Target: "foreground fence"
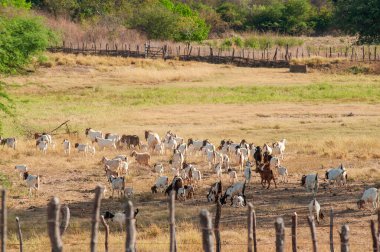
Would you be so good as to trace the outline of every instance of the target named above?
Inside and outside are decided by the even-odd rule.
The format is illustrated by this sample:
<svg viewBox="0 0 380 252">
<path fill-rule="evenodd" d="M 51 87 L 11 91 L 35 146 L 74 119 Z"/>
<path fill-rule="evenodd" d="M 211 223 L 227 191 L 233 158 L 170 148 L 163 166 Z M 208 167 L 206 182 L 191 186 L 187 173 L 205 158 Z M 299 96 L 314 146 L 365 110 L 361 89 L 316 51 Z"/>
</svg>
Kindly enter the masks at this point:
<svg viewBox="0 0 380 252">
<path fill-rule="evenodd" d="M 237 66 L 252 67 L 267 67 L 288 68 L 290 60 L 294 58 L 308 58 L 313 56 L 317 56 L 325 58 L 337 58 L 350 60 L 367 62 L 380 61 L 376 46 L 360 46 L 333 48 L 335 47 L 318 48 L 313 50 L 300 47 L 289 48 L 289 46 L 272 48 L 261 50 L 234 48 L 217 48 L 201 46 L 181 45 L 176 46 L 160 45 L 153 46 L 148 42 L 142 45 L 120 44 L 109 43 L 111 44 L 79 43 L 65 43 L 61 46 L 52 47 L 48 49 L 51 52 L 56 52 L 77 54 L 90 55 L 113 56 L 139 58 L 151 58 L 176 59 L 184 61 L 196 61 L 217 64 L 232 64 Z"/>
<path fill-rule="evenodd" d="M 61 206 L 58 198 L 54 197 L 48 202 L 47 213 L 47 223 L 51 246 L 51 251 L 56 252 L 63 251 L 64 245 L 62 241 L 62 237 L 69 225 L 70 219 L 70 211 L 67 205 Z M 203 251 L 208 252 L 214 251 L 219 252 L 222 250 L 219 225 L 222 211 L 221 204 L 216 202 L 216 211 L 214 223 L 214 228 L 209 211 L 202 209 L 199 215 L 200 225 L 200 229 L 202 233 L 202 243 Z M 105 229 L 105 238 L 104 251 L 109 252 L 109 227 L 100 213 L 100 208 L 104 187 L 97 186 L 95 190 L 95 197 L 92 215 L 91 236 L 89 247 L 91 252 L 97 251 L 97 240 L 100 221 Z M 134 207 L 131 201 L 128 201 L 125 209 L 126 228 L 125 247 L 125 252 L 133 252 L 137 250 L 138 245 L 134 214 Z M 247 221 L 248 234 L 247 241 L 247 252 L 257 252 L 256 214 L 252 204 L 248 202 Z M 170 252 L 176 252 L 177 248 L 175 222 L 175 193 L 173 190 L 169 198 L 169 222 L 170 242 L 168 248 Z M 7 230 L 7 222 L 6 191 L 1 189 L 1 207 L 0 230 L 1 252 L 6 252 Z M 277 252 L 281 252 L 285 251 L 285 226 L 283 218 L 279 217 L 274 221 L 275 233 L 275 239 L 274 244 Z M 341 225 L 340 240 L 340 251 L 347 252 L 350 250 L 349 240 L 350 236 L 350 230 L 348 224 Z M 380 211 L 378 211 L 378 232 L 376 233 L 375 221 L 371 220 L 370 225 L 374 252 L 379 252 L 380 226 Z M 318 246 L 315 222 L 313 217 L 309 215 L 308 222 L 310 229 L 312 245 L 314 252 L 318 251 Z M 292 217 L 292 229 L 291 227 L 292 238 L 291 243 L 293 252 L 297 252 L 297 226 L 298 218 L 295 212 Z M 330 211 L 330 252 L 335 251 L 333 239 L 333 220 L 334 216 L 332 208 Z M 20 220 L 16 217 L 18 230 L 19 248 L 21 252 L 23 251 L 23 244 Z M 363 235 L 359 238 L 363 239 Z"/>
</svg>

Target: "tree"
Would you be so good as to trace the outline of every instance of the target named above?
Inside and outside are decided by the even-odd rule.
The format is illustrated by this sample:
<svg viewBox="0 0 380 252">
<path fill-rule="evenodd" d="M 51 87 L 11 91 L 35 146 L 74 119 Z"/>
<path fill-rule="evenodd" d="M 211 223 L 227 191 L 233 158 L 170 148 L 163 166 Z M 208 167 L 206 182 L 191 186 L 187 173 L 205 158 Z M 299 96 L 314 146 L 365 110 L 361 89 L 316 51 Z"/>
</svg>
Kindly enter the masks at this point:
<svg viewBox="0 0 380 252">
<path fill-rule="evenodd" d="M 351 35 L 358 35 L 358 43 L 380 43 L 380 0 L 336 0 L 336 6 L 335 19 L 338 26 L 340 28 L 347 33 Z"/>
</svg>

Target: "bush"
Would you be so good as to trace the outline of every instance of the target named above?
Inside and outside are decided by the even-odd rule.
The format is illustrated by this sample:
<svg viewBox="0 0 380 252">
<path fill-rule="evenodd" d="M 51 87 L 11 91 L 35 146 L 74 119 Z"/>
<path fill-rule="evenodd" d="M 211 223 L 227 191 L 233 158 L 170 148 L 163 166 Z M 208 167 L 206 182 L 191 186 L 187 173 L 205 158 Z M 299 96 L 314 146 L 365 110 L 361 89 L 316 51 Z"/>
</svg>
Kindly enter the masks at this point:
<svg viewBox="0 0 380 252">
<path fill-rule="evenodd" d="M 32 56 L 37 55 L 46 49 L 50 42 L 57 41 L 56 36 L 48 29 L 44 26 L 41 19 L 34 17 L 11 17 L 13 18 L 0 17 L 0 40 L 0 72 L 7 73 L 14 73 L 22 69 L 25 65 L 29 63 Z"/>
</svg>

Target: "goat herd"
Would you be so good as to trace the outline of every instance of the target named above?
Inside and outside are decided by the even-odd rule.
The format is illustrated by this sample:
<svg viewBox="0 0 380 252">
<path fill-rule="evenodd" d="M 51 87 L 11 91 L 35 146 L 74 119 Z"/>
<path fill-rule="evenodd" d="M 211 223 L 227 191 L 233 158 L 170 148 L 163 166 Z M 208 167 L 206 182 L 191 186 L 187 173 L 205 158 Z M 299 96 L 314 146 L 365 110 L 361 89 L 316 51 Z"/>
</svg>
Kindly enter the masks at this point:
<svg viewBox="0 0 380 252">
<path fill-rule="evenodd" d="M 113 194 L 117 191 L 118 196 L 133 196 L 133 187 L 126 186 L 126 177 L 131 157 L 140 165 L 151 168 L 159 175 L 151 189 L 151 193 L 165 192 L 168 196 L 171 191 L 175 191 L 177 200 L 184 200 L 193 198 L 198 185 L 202 180 L 202 172 L 196 164 L 186 162 L 190 156 L 206 159 L 210 171 L 215 173 L 217 180 L 210 188 L 207 194 L 207 202 L 218 202 L 218 199 L 222 205 L 230 202 L 233 207 L 242 207 L 246 205 L 245 190 L 251 181 L 252 173 L 252 167 L 255 167 L 254 171 L 260 175 L 262 186 L 269 189 L 272 181 L 277 188 L 276 178 L 280 178 L 283 183 L 288 183 L 288 170 L 280 164 L 284 156 L 287 141 L 283 139 L 270 145 L 266 143 L 262 146 L 256 146 L 243 140 L 237 143 L 230 140 L 222 140 L 217 147 L 208 140 L 197 140 L 190 138 L 186 143 L 184 139 L 169 131 L 162 138 L 156 133 L 149 131 L 145 131 L 145 143 L 143 143 L 137 135 L 121 135 L 108 133 L 106 134 L 89 128 L 85 130 L 86 137 L 91 140 L 92 144 L 82 143 L 75 143 L 75 149 L 84 155 L 95 155 L 96 150 L 94 143 L 100 152 L 106 148 L 115 149 L 126 148 L 130 150 L 130 158 L 126 155 L 118 155 L 111 159 L 103 157 L 101 161 Z M 312 174 L 303 175 L 301 179 L 301 185 L 306 187 L 307 192 L 312 192 L 313 198 L 308 207 L 311 215 L 316 215 L 317 223 L 323 215 L 316 197 L 319 185 L 317 172 Z M 334 183 L 340 186 L 347 185 L 347 171 L 342 163 L 338 167 L 329 169 L 324 173 L 329 185 Z M 37 193 L 40 186 L 40 176 L 29 174 L 29 169 L 27 165 L 14 165 L 25 181 L 31 196 L 33 189 Z M 35 133 L 36 149 L 46 154 L 49 148 L 56 148 L 51 135 L 44 133 Z M 379 201 L 378 189 L 374 188 L 366 189 L 357 204 L 360 210 L 367 203 L 372 203 L 373 208 L 377 208 Z M 170 182 L 169 177 L 164 175 L 164 163 L 151 164 L 151 155 L 166 155 L 169 151 L 171 158 L 168 163 L 173 177 Z M 15 138 L 0 138 L 1 145 L 16 149 L 17 142 Z M 63 151 L 65 155 L 70 155 L 71 149 L 71 142 L 66 139 L 62 142 Z M 222 174 L 227 174 L 230 185 L 223 192 L 222 179 Z M 239 172 L 244 177 L 243 181 L 238 181 Z"/>
</svg>

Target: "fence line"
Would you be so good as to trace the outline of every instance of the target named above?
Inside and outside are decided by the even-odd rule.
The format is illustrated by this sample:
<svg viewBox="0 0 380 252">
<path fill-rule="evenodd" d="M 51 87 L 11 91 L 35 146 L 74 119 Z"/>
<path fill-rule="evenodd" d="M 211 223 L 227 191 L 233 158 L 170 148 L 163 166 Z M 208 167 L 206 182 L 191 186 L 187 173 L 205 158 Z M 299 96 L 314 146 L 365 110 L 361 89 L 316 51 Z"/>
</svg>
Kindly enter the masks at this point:
<svg viewBox="0 0 380 252">
<path fill-rule="evenodd" d="M 346 60 L 367 62 L 380 61 L 380 57 L 377 53 L 377 46 L 360 47 L 358 46 L 346 47 L 344 51 L 340 48 L 330 47 L 325 49 L 325 53 L 322 53 L 320 47 L 316 50 L 295 47 L 291 48 L 287 45 L 283 47 L 269 48 L 269 44 L 266 49 L 260 50 L 241 48 L 217 48 L 202 46 L 192 46 L 189 44 L 185 46 L 176 46 L 160 45 L 152 46 L 149 41 L 142 45 L 121 44 L 121 45 L 113 43 L 99 44 L 83 42 L 81 43 L 77 42 L 76 44 L 63 42 L 62 46 L 56 46 L 48 48 L 48 51 L 65 53 L 89 55 L 112 56 L 139 58 L 149 58 L 176 59 L 184 61 L 196 61 L 217 64 L 232 64 L 237 66 L 252 67 L 267 67 L 288 68 L 290 64 L 290 59 L 298 59 L 314 57 L 314 56 L 333 59 L 337 58 Z"/>
<path fill-rule="evenodd" d="M 60 227 L 69 225 L 70 218 L 64 217 L 60 219 L 60 211 L 61 207 L 58 198 L 54 197 L 50 200 L 47 210 L 47 221 L 52 251 L 63 251 L 65 245 L 70 246 L 85 244 L 90 245 L 92 251 L 96 251 L 97 245 L 97 240 L 98 226 L 100 218 L 100 206 L 104 188 L 99 186 L 95 190 L 94 209 L 93 207 L 92 220 L 91 237 L 89 242 L 74 242 L 71 240 L 68 244 L 63 244 L 61 237 Z M 187 242 L 176 243 L 175 239 L 175 235 L 167 242 L 136 242 L 135 214 L 132 202 L 128 201 L 126 205 L 125 220 L 126 218 L 126 229 L 125 252 L 135 252 L 138 244 L 159 245 L 170 245 L 172 250 L 176 250 L 176 245 L 195 245 L 202 246 L 199 243 Z M 207 252 L 214 251 L 214 244 L 218 247 L 218 241 L 214 241 L 213 232 L 214 231 L 210 214 L 207 210 L 201 209 L 199 217 L 202 236 L 203 250 Z M 229 246 L 246 246 L 251 252 L 254 244 L 254 251 L 257 251 L 256 242 L 256 215 L 252 205 L 253 204 L 249 204 L 247 215 L 248 231 L 247 243 L 229 243 L 224 245 Z M 275 242 L 259 241 L 257 245 L 276 245 L 276 251 L 281 252 L 285 250 L 285 227 L 283 217 L 277 217 L 274 223 L 276 237 Z M 0 220 L 5 220 L 1 222 L 0 236 L 4 238 L 7 231 L 6 204 L 6 191 L 1 189 L 1 216 Z M 349 251 L 349 228 L 347 224 L 341 226 L 340 239 L 341 251 Z M 380 229 L 376 234 L 375 222 L 372 220 L 370 224 L 373 251 L 379 251 L 379 235 Z M 169 202 L 169 223 L 175 227 L 175 213 L 174 200 L 175 194 L 171 192 Z M 313 250 L 317 251 L 316 229 L 313 216 L 308 216 L 308 220 L 311 232 Z M 292 244 L 293 252 L 296 247 L 297 225 L 297 214 L 292 215 Z M 215 221 L 217 230 L 220 231 L 219 222 L 221 215 L 221 205 L 217 203 L 217 212 Z M 105 247 L 107 252 L 109 246 L 107 225 L 104 225 L 106 229 Z M 18 244 L 7 244 L 9 246 L 14 246 L 27 247 L 28 243 L 20 243 Z M 364 241 L 361 235 L 361 242 L 355 242 L 356 245 L 369 245 L 369 243 Z M 3 251 L 6 252 L 6 243 L 3 239 L 2 244 Z M 333 215 L 331 210 L 330 215 L 330 223 L 333 223 L 332 219 Z M 380 223 L 380 209 L 378 212 L 378 223 Z M 301 241 L 300 244 L 305 244 L 310 242 Z M 113 244 L 122 245 L 121 241 L 120 243 L 110 243 Z M 100 219 L 105 223 L 104 218 Z M 69 212 L 68 209 L 63 212 Z M 220 240 L 219 244 L 223 244 Z M 176 230 L 172 227 L 171 230 Z"/>
</svg>

